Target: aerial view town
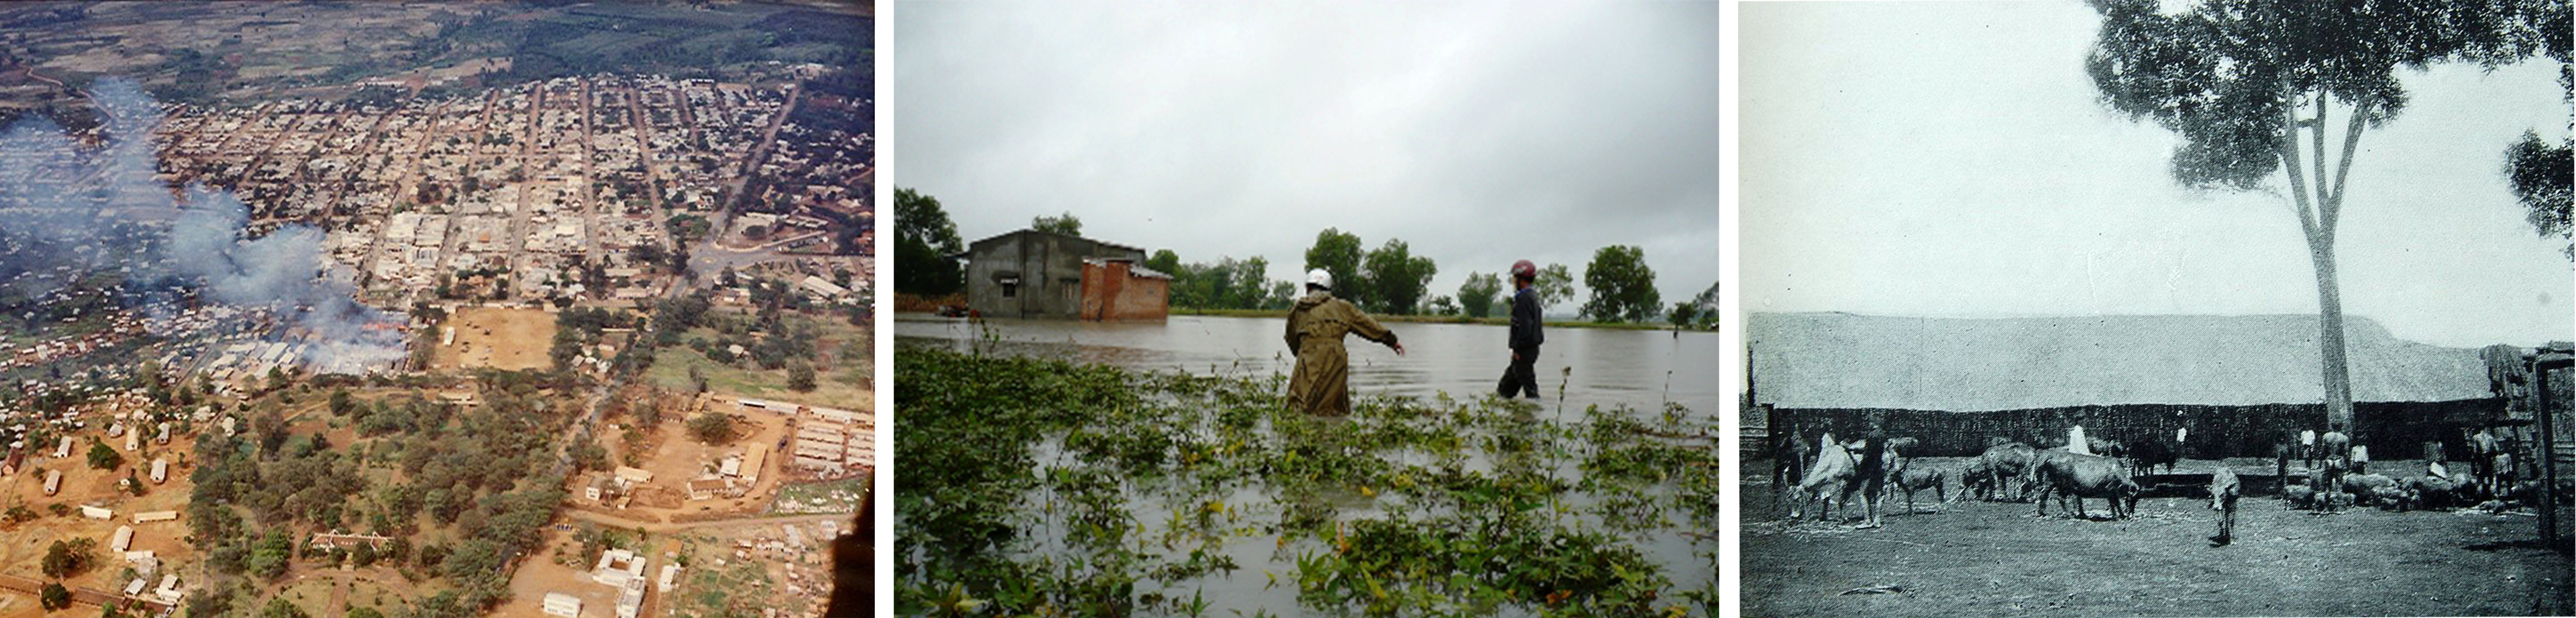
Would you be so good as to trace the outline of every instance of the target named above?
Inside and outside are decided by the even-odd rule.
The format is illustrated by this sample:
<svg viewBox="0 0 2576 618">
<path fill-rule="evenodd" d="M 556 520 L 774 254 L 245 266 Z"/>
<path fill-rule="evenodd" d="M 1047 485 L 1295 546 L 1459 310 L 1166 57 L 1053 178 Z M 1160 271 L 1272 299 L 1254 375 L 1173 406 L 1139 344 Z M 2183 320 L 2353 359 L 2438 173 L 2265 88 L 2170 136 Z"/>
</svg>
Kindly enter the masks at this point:
<svg viewBox="0 0 2576 618">
<path fill-rule="evenodd" d="M 337 616 L 822 617 L 877 464 L 873 407 L 873 7 L 857 2 L 698 2 L 654 3 L 26 3 L 0 7 L 0 616 Z"/>
</svg>

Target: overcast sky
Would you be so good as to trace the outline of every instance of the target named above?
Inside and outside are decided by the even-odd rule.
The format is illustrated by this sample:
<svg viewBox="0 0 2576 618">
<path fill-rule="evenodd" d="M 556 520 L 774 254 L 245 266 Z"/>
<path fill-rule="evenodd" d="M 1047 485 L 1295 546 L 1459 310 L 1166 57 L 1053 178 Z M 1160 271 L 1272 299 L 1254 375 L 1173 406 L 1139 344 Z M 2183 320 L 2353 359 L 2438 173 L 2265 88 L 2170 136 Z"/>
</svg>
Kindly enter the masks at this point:
<svg viewBox="0 0 2576 618">
<path fill-rule="evenodd" d="M 1610 244 L 1641 245 L 1667 305 L 1702 291 L 1718 278 L 1718 32 L 1716 3 L 1613 4 L 945 2 L 898 4 L 895 10 L 889 172 L 896 185 L 938 197 L 967 241 L 1025 228 L 1033 216 L 1073 212 L 1090 238 L 1177 252 L 1184 262 L 1212 262 L 1222 256 L 1268 258 L 1271 279 L 1301 280 L 1304 251 L 1327 226 L 1355 233 L 1369 249 L 1397 237 L 1439 266 L 1427 296 L 1454 294 L 1468 272 L 1503 272 L 1515 258 L 1566 264 L 1579 279 L 1594 250 Z"/>
<path fill-rule="evenodd" d="M 1741 5 L 1742 285 L 1745 311 L 1825 311 L 1924 316 L 2315 313 L 2317 289 L 2288 193 L 2203 194 L 2180 188 L 2167 173 L 2174 135 L 2149 123 L 2132 122 L 2100 105 L 2082 64 L 2099 26 L 2095 13 L 2081 3 L 1763 3 Z M 2528 129 L 2554 142 L 2566 135 L 2570 116 L 2551 62 L 2484 72 L 2472 65 L 2401 74 L 2414 99 L 2393 123 L 2365 133 L 2349 185 L 2338 249 L 2345 312 L 2378 320 L 2399 337 L 2447 347 L 2576 338 L 2575 281 L 2559 240 L 2538 238 L 2502 177 L 2502 151 Z"/>
</svg>

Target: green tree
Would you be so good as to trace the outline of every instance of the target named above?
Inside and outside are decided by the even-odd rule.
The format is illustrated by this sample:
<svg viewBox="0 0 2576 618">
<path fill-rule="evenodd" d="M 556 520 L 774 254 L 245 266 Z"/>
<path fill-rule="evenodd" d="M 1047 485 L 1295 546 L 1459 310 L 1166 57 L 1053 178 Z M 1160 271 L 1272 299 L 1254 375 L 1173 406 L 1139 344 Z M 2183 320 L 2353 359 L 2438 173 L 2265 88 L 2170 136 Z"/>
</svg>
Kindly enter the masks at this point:
<svg viewBox="0 0 2576 618">
<path fill-rule="evenodd" d="M 1574 296 L 1574 279 L 1567 267 L 1562 264 L 1550 263 L 1539 270 L 1532 282 L 1542 313 L 1557 304 L 1571 300 Z"/>
<path fill-rule="evenodd" d="M 308 614 L 288 601 L 283 595 L 273 598 L 260 614 L 261 618 L 309 618 Z"/>
<path fill-rule="evenodd" d="M 1041 231 L 1079 237 L 1081 234 L 1082 222 L 1068 211 L 1056 217 L 1040 216 L 1034 217 L 1030 228 Z"/>
<path fill-rule="evenodd" d="M 1144 266 L 1150 269 L 1167 274 L 1176 274 L 1181 267 L 1180 259 L 1175 252 L 1169 249 L 1162 249 L 1157 251 L 1144 262 Z"/>
<path fill-rule="evenodd" d="M 1398 239 L 1389 239 L 1385 244 L 1365 256 L 1362 266 L 1362 277 L 1368 285 L 1365 305 L 1376 311 L 1399 314 L 1413 314 L 1420 311 L 1419 304 L 1438 269 L 1430 257 L 1411 255 L 1408 244 Z"/>
<path fill-rule="evenodd" d="M 1678 328 L 1688 327 L 1698 316 L 1698 305 L 1689 301 L 1683 301 L 1675 304 L 1667 316 L 1671 324 Z"/>
<path fill-rule="evenodd" d="M 2305 239 L 2318 292 L 2322 382 L 2329 426 L 2350 430 L 2353 410 L 2335 251 L 2349 173 L 2367 130 L 2391 123 L 2409 100 L 2395 70 L 2455 62 L 2477 62 L 2493 68 L 2531 55 L 2541 43 L 2536 33 L 2544 20 L 2566 20 L 2565 1 L 2523 3 L 2429 2 L 2278 2 L 2262 0 L 2209 0 L 2166 14 L 2157 0 L 2098 0 L 2092 4 L 2104 19 L 2085 67 L 2107 106 L 2136 120 L 2147 120 L 2182 137 L 2167 169 L 2177 182 L 2194 188 L 2230 191 L 2277 190 L 2273 178 L 2285 179 L 2292 208 Z M 2328 134 L 2341 119 L 2340 152 L 2330 149 Z"/>
<path fill-rule="evenodd" d="M 383 614 L 374 608 L 370 607 L 356 607 L 350 609 L 346 614 L 346 618 L 385 618 Z"/>
<path fill-rule="evenodd" d="M 47 611 L 69 607 L 72 603 L 72 596 L 68 589 L 58 582 L 48 582 L 41 588 L 40 597 L 40 605 Z"/>
<path fill-rule="evenodd" d="M 724 444 L 734 439 L 736 432 L 732 418 L 722 414 L 708 413 L 689 420 L 687 426 L 692 436 L 702 442 L 713 444 Z"/>
<path fill-rule="evenodd" d="M 1504 289 L 1499 275 L 1495 273 L 1470 273 L 1459 289 L 1456 298 L 1465 315 L 1478 318 L 1488 317 L 1501 299 L 1501 295 Z"/>
<path fill-rule="evenodd" d="M 1333 277 L 1336 294 L 1346 298 L 1352 297 L 1355 291 L 1365 290 L 1371 287 L 1361 278 L 1360 267 L 1364 252 L 1360 239 L 1356 235 L 1328 228 L 1319 232 L 1315 241 L 1306 251 L 1304 257 L 1304 270 L 1323 269 Z M 1304 277 L 1301 272 L 1297 278 L 1302 293 Z"/>
<path fill-rule="evenodd" d="M 1457 316 L 1462 314 L 1462 310 L 1450 296 L 1438 296 L 1433 298 L 1425 305 L 1427 313 L 1444 316 Z"/>
<path fill-rule="evenodd" d="M 896 199 L 896 288 L 898 293 L 928 296 L 942 296 L 956 293 L 964 288 L 964 272 L 951 256 L 964 251 L 964 246 L 954 226 L 936 198 L 898 187 Z"/>
<path fill-rule="evenodd" d="M 122 456 L 113 448 L 101 442 L 93 440 L 93 444 L 87 454 L 88 463 L 95 469 L 113 469 L 122 465 L 124 461 Z"/>
<path fill-rule="evenodd" d="M 816 373 L 811 364 L 802 360 L 792 361 L 788 366 L 788 379 L 787 386 L 792 390 L 799 392 L 810 392 L 816 388 Z"/>
<path fill-rule="evenodd" d="M 1652 317 L 1661 306 L 1660 296 L 1654 285 L 1654 272 L 1645 264 L 1642 248 L 1634 246 L 1612 245 L 1597 250 L 1584 275 L 1586 285 L 1591 291 L 1591 298 L 1582 306 L 1582 313 L 1596 320 L 1609 321 L 1642 322 Z"/>
<path fill-rule="evenodd" d="M 605 448 L 594 441 L 588 440 L 585 434 L 585 441 L 573 450 L 573 462 L 579 469 L 588 470 L 606 470 L 609 466 L 608 454 Z"/>
<path fill-rule="evenodd" d="M 95 541 L 86 537 L 68 540 L 55 540 L 49 546 L 40 563 L 40 571 L 50 578 L 63 579 L 82 573 L 92 564 Z"/>
<path fill-rule="evenodd" d="M 292 556 L 292 542 L 281 529 L 273 529 L 253 546 L 246 563 L 247 572 L 263 578 L 273 579 L 280 576 L 288 569 Z"/>
</svg>

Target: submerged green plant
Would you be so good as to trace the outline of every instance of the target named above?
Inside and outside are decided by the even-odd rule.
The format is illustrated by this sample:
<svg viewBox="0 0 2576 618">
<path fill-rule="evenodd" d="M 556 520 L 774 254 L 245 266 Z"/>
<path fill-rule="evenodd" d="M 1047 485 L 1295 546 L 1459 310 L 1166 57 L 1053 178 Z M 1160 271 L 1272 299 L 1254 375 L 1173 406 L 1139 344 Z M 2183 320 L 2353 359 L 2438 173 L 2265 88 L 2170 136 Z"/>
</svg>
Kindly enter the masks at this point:
<svg viewBox="0 0 2576 618">
<path fill-rule="evenodd" d="M 1553 417 L 1534 417 L 1538 405 L 1491 398 L 1364 398 L 1346 418 L 1312 418 L 1287 410 L 1281 376 L 1136 373 L 1105 367 L 907 347 L 897 352 L 897 453 L 898 611 L 908 616 L 950 612 L 961 599 L 987 615 L 1207 614 L 1212 608 L 1268 616 L 1278 609 L 1214 586 L 1249 566 L 1307 611 L 1385 615 L 1485 615 L 1501 613 L 1640 615 L 1687 610 L 1693 594 L 1674 586 L 1670 554 L 1647 551 L 1663 543 L 1702 543 L 1689 529 L 1715 531 L 1716 459 L 1709 425 L 1668 404 L 1659 416 L 1589 405 L 1571 422 L 1563 383 Z M 1236 558 L 1265 552 L 1267 566 Z"/>
</svg>

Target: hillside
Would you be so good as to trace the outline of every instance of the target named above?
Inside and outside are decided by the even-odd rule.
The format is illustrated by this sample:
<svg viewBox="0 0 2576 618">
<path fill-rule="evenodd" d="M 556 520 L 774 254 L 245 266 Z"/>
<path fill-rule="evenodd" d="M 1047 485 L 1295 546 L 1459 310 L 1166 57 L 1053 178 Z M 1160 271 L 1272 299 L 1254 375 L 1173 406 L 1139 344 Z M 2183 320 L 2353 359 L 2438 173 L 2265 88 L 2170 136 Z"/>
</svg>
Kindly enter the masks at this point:
<svg viewBox="0 0 2576 618">
<path fill-rule="evenodd" d="M 2157 403 L 2233 405 L 2321 401 L 2317 317 L 2310 315 L 2194 316 L 2103 316 L 1981 319 L 1864 316 L 1838 313 L 1758 313 L 1747 316 L 1746 339 L 1753 352 L 1754 387 L 1761 402 L 1788 407 L 1877 407 L 1965 411 L 2001 410 L 2095 404 Z M 2475 349 L 2440 347 L 2400 340 L 2368 318 L 2347 317 L 2347 342 L 2355 399 L 2362 401 L 2439 401 L 2489 396 L 2486 374 Z"/>
</svg>

